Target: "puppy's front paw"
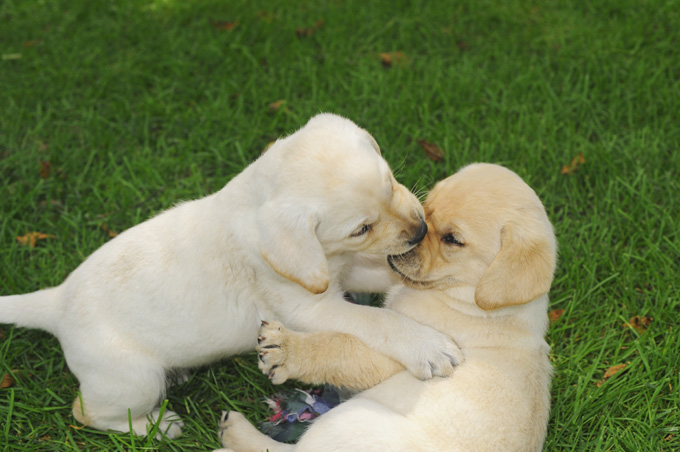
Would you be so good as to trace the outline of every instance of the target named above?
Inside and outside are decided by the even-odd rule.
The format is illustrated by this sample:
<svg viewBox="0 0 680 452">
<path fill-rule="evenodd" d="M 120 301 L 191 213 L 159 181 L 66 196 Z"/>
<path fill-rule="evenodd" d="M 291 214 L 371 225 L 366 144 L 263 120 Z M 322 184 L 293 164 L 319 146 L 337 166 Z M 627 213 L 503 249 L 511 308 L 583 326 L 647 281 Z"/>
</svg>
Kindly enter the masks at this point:
<svg viewBox="0 0 680 452">
<path fill-rule="evenodd" d="M 458 346 L 448 337 L 432 330 L 428 338 L 423 338 L 412 342 L 413 346 L 417 347 L 412 355 L 412 359 L 403 363 L 408 370 L 421 380 L 425 380 L 435 377 L 447 377 L 452 375 L 456 366 L 464 361 L 464 355 Z"/>
<path fill-rule="evenodd" d="M 464 360 L 464 356 L 461 350 L 455 343 L 447 341 L 446 343 L 435 357 L 435 359 L 429 362 L 432 376 L 447 377 L 452 375 L 456 366 L 460 365 Z"/>
<path fill-rule="evenodd" d="M 263 321 L 258 336 L 258 345 L 256 348 L 259 357 L 258 368 L 275 384 L 281 384 L 289 378 L 290 373 L 286 362 L 288 357 L 289 340 L 288 340 L 290 332 L 279 322 L 275 321 Z"/>
</svg>

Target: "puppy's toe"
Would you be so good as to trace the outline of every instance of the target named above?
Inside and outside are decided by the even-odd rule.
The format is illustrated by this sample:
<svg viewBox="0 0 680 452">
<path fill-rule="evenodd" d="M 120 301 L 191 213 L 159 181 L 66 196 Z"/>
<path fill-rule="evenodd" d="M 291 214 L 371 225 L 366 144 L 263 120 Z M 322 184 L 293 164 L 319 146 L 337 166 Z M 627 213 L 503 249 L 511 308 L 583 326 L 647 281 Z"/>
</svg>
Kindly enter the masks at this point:
<svg viewBox="0 0 680 452">
<path fill-rule="evenodd" d="M 223 412 L 221 420 L 219 424 L 218 432 L 220 440 L 224 448 L 228 450 L 251 450 L 250 444 L 253 439 L 257 438 L 261 435 L 240 412 L 234 411 L 229 412 Z"/>
<path fill-rule="evenodd" d="M 438 359 L 429 362 L 432 376 L 447 377 L 452 375 L 456 367 L 464 361 L 464 357 L 462 351 L 457 346 L 453 346 L 442 352 Z"/>
<path fill-rule="evenodd" d="M 286 363 L 288 356 L 288 336 L 289 332 L 279 322 L 271 321 L 263 324 L 260 330 L 257 349 L 258 355 L 258 368 L 275 384 L 280 384 L 286 381 L 289 375 Z"/>
<path fill-rule="evenodd" d="M 289 375 L 288 369 L 286 365 L 286 352 L 282 349 L 269 349 L 271 350 L 259 351 L 259 359 L 258 366 L 263 374 L 267 375 L 270 380 L 275 384 L 281 384 L 287 380 Z"/>
<path fill-rule="evenodd" d="M 268 340 L 271 341 L 283 334 L 285 334 L 287 331 L 283 324 L 277 321 L 267 321 L 263 320 L 259 329 L 258 338 L 258 344 L 262 344 L 263 342 Z"/>
<path fill-rule="evenodd" d="M 230 411 L 223 411 L 220 420 L 218 424 L 218 433 L 221 437 L 222 432 L 228 427 L 228 423 L 227 423 Z"/>
<path fill-rule="evenodd" d="M 435 377 L 447 377 L 453 374 L 456 366 L 464 361 L 464 357 L 462 351 L 451 339 L 438 334 L 431 335 L 429 340 L 422 340 L 414 343 L 420 344 L 420 348 L 416 347 L 416 353 L 411 355 L 413 360 L 402 362 L 413 375 L 422 380 L 426 380 Z"/>
</svg>

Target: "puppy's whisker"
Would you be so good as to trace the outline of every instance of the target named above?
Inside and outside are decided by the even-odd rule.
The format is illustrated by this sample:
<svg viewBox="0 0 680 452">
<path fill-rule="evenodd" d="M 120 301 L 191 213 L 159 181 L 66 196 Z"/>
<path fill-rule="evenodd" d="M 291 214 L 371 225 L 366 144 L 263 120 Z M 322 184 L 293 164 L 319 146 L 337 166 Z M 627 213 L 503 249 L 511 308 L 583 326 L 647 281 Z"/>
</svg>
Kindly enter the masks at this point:
<svg viewBox="0 0 680 452">
<path fill-rule="evenodd" d="M 425 181 L 425 176 L 421 176 L 411 187 L 410 190 L 417 198 L 422 204 L 426 197 L 429 192 L 428 186 L 430 186 L 433 182 L 431 177 L 427 177 L 428 181 Z"/>
</svg>

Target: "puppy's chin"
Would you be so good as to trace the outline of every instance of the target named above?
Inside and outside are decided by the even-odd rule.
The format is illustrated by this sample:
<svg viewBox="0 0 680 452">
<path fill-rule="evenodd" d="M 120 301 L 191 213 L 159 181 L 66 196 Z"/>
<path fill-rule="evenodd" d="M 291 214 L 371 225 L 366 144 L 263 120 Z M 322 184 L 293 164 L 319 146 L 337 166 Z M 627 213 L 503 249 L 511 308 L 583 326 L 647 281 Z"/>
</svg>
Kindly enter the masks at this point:
<svg viewBox="0 0 680 452">
<path fill-rule="evenodd" d="M 436 281 L 419 280 L 406 274 L 410 270 L 406 270 L 415 267 L 416 271 L 420 265 L 413 260 L 417 260 L 414 255 L 416 254 L 411 251 L 401 255 L 392 255 L 388 256 L 387 260 L 390 267 L 401 279 L 406 286 L 417 289 L 425 289 L 434 287 L 436 285 Z"/>
</svg>

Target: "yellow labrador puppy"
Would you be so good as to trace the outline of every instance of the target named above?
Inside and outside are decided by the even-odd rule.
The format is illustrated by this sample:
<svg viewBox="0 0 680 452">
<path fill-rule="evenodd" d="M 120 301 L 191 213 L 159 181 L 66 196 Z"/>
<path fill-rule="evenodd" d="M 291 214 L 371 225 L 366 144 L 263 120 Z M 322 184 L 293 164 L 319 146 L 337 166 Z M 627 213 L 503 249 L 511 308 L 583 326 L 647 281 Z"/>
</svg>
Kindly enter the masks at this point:
<svg viewBox="0 0 680 452">
<path fill-rule="evenodd" d="M 172 438 L 182 431 L 176 413 L 168 412 L 159 420 L 159 402 L 165 392 L 167 371 L 202 365 L 221 358 L 255 349 L 261 319 L 277 319 L 301 331 L 320 329 L 350 333 L 404 365 L 419 378 L 450 374 L 462 355 L 448 336 L 393 311 L 354 305 L 343 301 L 343 289 L 378 290 L 386 288 L 391 279 L 376 279 L 373 267 L 387 266 L 385 255 L 406 253 L 421 241 L 426 231 L 422 208 L 416 197 L 396 181 L 372 136 L 349 120 L 332 114 L 319 114 L 293 135 L 278 140 L 267 152 L 215 194 L 174 207 L 126 231 L 94 252 L 60 286 L 28 294 L 0 297 L 0 322 L 43 329 L 58 337 L 69 367 L 80 381 L 80 393 L 73 406 L 75 419 L 94 428 L 146 433 L 149 422 L 159 422 L 161 430 Z"/>
<path fill-rule="evenodd" d="M 369 388 L 316 420 L 296 445 L 280 444 L 261 434 L 238 412 L 225 413 L 219 429 L 223 446 L 237 452 L 410 451 L 541 451 L 549 415 L 551 368 L 546 340 L 548 294 L 556 263 L 556 242 L 551 224 L 535 192 L 510 170 L 491 164 L 472 164 L 435 186 L 424 204 L 429 233 L 415 249 L 388 259 L 405 284 L 391 292 L 387 301 L 389 308 L 445 333 L 459 344 L 466 359 L 450 377 L 421 381 L 408 374 L 400 363 L 379 353 L 351 335 L 325 332 L 299 333 L 285 329 L 279 322 L 265 322 L 260 332 L 260 367 L 276 384 L 291 378 L 310 383 L 326 382 L 359 390 Z M 400 341 L 407 332 L 396 332 L 392 339 Z"/>
</svg>

